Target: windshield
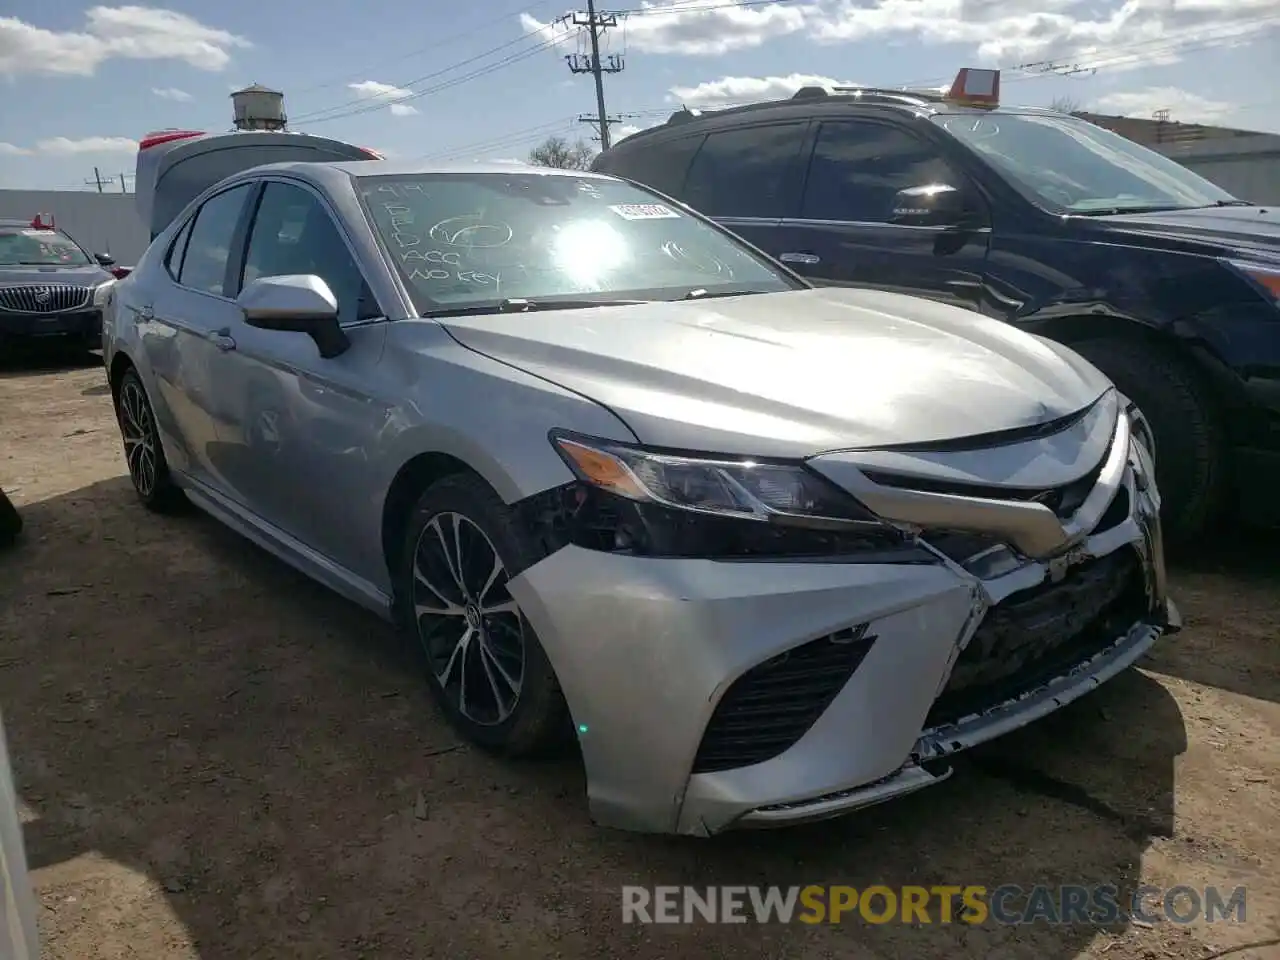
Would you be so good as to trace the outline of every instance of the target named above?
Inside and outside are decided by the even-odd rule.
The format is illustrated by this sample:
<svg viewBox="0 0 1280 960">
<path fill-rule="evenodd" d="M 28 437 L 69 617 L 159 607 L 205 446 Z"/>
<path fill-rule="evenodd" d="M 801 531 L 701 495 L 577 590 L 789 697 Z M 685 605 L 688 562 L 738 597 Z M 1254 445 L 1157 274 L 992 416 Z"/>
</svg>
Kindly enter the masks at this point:
<svg viewBox="0 0 1280 960">
<path fill-rule="evenodd" d="M 419 312 L 499 303 L 508 299 L 671 300 L 688 296 L 785 291 L 801 285 L 727 235 L 633 184 L 599 178 L 527 173 L 464 173 L 360 177 L 360 189 L 378 234 L 398 264 Z"/>
<path fill-rule="evenodd" d="M 28 228 L 0 227 L 0 266 L 25 265 L 84 265 L 91 262 L 87 255 L 75 242 L 65 235 L 53 231 Z"/>
<path fill-rule="evenodd" d="M 932 119 L 1037 198 L 1054 208 L 1071 213 L 1107 213 L 1133 210 L 1194 208 L 1237 202 L 1230 194 L 1181 165 L 1126 138 L 1081 119 L 1064 115 L 997 114 L 983 115 L 936 114 Z"/>
</svg>

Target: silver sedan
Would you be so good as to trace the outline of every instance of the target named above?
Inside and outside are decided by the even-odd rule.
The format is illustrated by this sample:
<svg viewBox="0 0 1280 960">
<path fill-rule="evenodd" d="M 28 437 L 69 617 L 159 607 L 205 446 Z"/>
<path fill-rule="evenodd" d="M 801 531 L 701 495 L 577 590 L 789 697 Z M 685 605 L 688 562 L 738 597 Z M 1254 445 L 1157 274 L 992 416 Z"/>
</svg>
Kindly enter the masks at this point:
<svg viewBox="0 0 1280 960">
<path fill-rule="evenodd" d="M 606 176 L 505 165 L 436 168 L 369 162 L 257 166 L 210 187 L 178 215 L 111 295 L 103 345 L 131 479 L 144 504 L 162 510 L 184 497 L 335 591 L 404 626 L 445 715 L 471 741 L 515 756 L 534 753 L 576 736 L 585 764 L 591 810 L 598 822 L 637 830 L 707 835 L 738 826 L 783 824 L 836 815 L 935 783 L 949 774 L 946 757 L 1046 715 L 1126 668 L 1178 622 L 1166 593 L 1151 438 L 1141 414 L 1071 350 L 950 306 L 873 290 L 815 289 L 702 216 L 652 191 Z"/>
</svg>

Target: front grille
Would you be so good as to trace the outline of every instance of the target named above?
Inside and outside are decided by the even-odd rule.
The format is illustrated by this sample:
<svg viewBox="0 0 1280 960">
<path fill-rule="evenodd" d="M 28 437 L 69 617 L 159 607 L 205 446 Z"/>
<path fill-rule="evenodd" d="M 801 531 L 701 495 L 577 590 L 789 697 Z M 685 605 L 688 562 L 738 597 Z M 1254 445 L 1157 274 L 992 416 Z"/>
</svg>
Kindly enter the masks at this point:
<svg viewBox="0 0 1280 960">
<path fill-rule="evenodd" d="M 43 284 L 0 287 L 0 310 L 16 313 L 45 314 L 79 310 L 87 306 L 92 295 L 92 289 L 86 286 L 63 284 Z"/>
<path fill-rule="evenodd" d="M 959 496 L 1008 501 L 1038 502 L 1049 508 L 1062 520 L 1068 519 L 1075 513 L 1096 484 L 1107 459 L 1105 453 L 1095 467 L 1086 475 L 1068 484 L 1052 488 L 1023 490 L 1000 487 L 944 481 L 864 470 L 864 474 L 874 482 L 883 486 Z"/>
<path fill-rule="evenodd" d="M 947 684 L 927 716 L 927 729 L 954 721 L 1030 691 L 1113 645 L 1146 611 L 1146 588 L 1136 551 L 1126 548 L 1078 567 L 1057 584 L 1048 582 L 1014 594 L 992 609 L 960 655 Z"/>
<path fill-rule="evenodd" d="M 772 759 L 789 749 L 810 729 L 843 688 L 878 638 L 869 634 L 869 624 L 860 624 L 803 644 L 752 668 L 735 681 L 719 702 L 706 729 L 693 765 L 693 773 L 705 773 L 747 766 Z"/>
</svg>

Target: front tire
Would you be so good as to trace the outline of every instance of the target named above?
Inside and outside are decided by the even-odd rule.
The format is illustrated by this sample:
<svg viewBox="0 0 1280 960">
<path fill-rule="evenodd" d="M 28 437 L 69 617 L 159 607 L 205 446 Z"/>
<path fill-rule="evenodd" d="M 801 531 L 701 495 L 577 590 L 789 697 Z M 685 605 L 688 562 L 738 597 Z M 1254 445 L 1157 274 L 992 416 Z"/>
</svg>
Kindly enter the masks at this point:
<svg viewBox="0 0 1280 960">
<path fill-rule="evenodd" d="M 405 526 L 396 587 L 401 623 L 416 658 L 422 663 L 434 697 L 454 728 L 470 742 L 510 757 L 543 754 L 561 743 L 568 719 L 568 711 L 557 678 L 533 628 L 506 588 L 509 579 L 532 562 L 534 554 L 499 497 L 473 475 L 452 475 L 433 484 L 420 496 Z"/>
<path fill-rule="evenodd" d="M 1156 478 L 1162 499 L 1162 520 L 1168 541 L 1182 546 L 1198 537 L 1222 513 L 1227 485 L 1228 447 L 1214 399 L 1187 362 L 1162 344 L 1111 338 L 1080 341 L 1069 345 L 1103 372 L 1143 411 L 1152 429 L 1156 450 Z"/>
<path fill-rule="evenodd" d="M 185 498 L 173 482 L 163 451 L 155 415 L 145 388 L 137 371 L 131 368 L 124 373 L 116 397 L 116 411 L 131 482 L 138 497 L 147 508 L 157 512 L 169 512 L 180 506 Z"/>
</svg>

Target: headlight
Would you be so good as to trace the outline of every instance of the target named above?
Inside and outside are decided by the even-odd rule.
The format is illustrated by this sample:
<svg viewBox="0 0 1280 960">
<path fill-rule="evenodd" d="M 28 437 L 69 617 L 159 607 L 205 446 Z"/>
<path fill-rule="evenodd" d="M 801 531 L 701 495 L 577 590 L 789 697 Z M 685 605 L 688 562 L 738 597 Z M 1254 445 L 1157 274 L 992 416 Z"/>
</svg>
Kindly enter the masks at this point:
<svg viewBox="0 0 1280 960">
<path fill-rule="evenodd" d="M 1280 302 L 1280 265 L 1272 265 L 1246 261 L 1232 260 L 1223 260 L 1227 265 L 1251 281 L 1266 295 L 1274 301 Z"/>
<path fill-rule="evenodd" d="M 560 435 L 552 437 L 554 445 L 578 478 L 610 493 L 637 501 L 647 501 L 667 507 L 746 520 L 812 525 L 814 521 L 838 524 L 881 524 L 849 496 L 800 465 L 687 457 L 650 451 L 602 441 Z"/>
<path fill-rule="evenodd" d="M 877 519 L 848 494 L 798 463 L 768 462 L 673 454 L 553 431 L 550 440 L 578 481 L 537 499 L 527 518 L 547 542 L 572 543 L 592 549 L 648 556 L 730 558 L 834 557 L 887 562 L 935 562 L 909 536 Z"/>
<path fill-rule="evenodd" d="M 97 309 L 101 309 L 105 307 L 109 301 L 116 280 L 110 280 L 96 287 L 93 292 L 93 306 Z"/>
</svg>

